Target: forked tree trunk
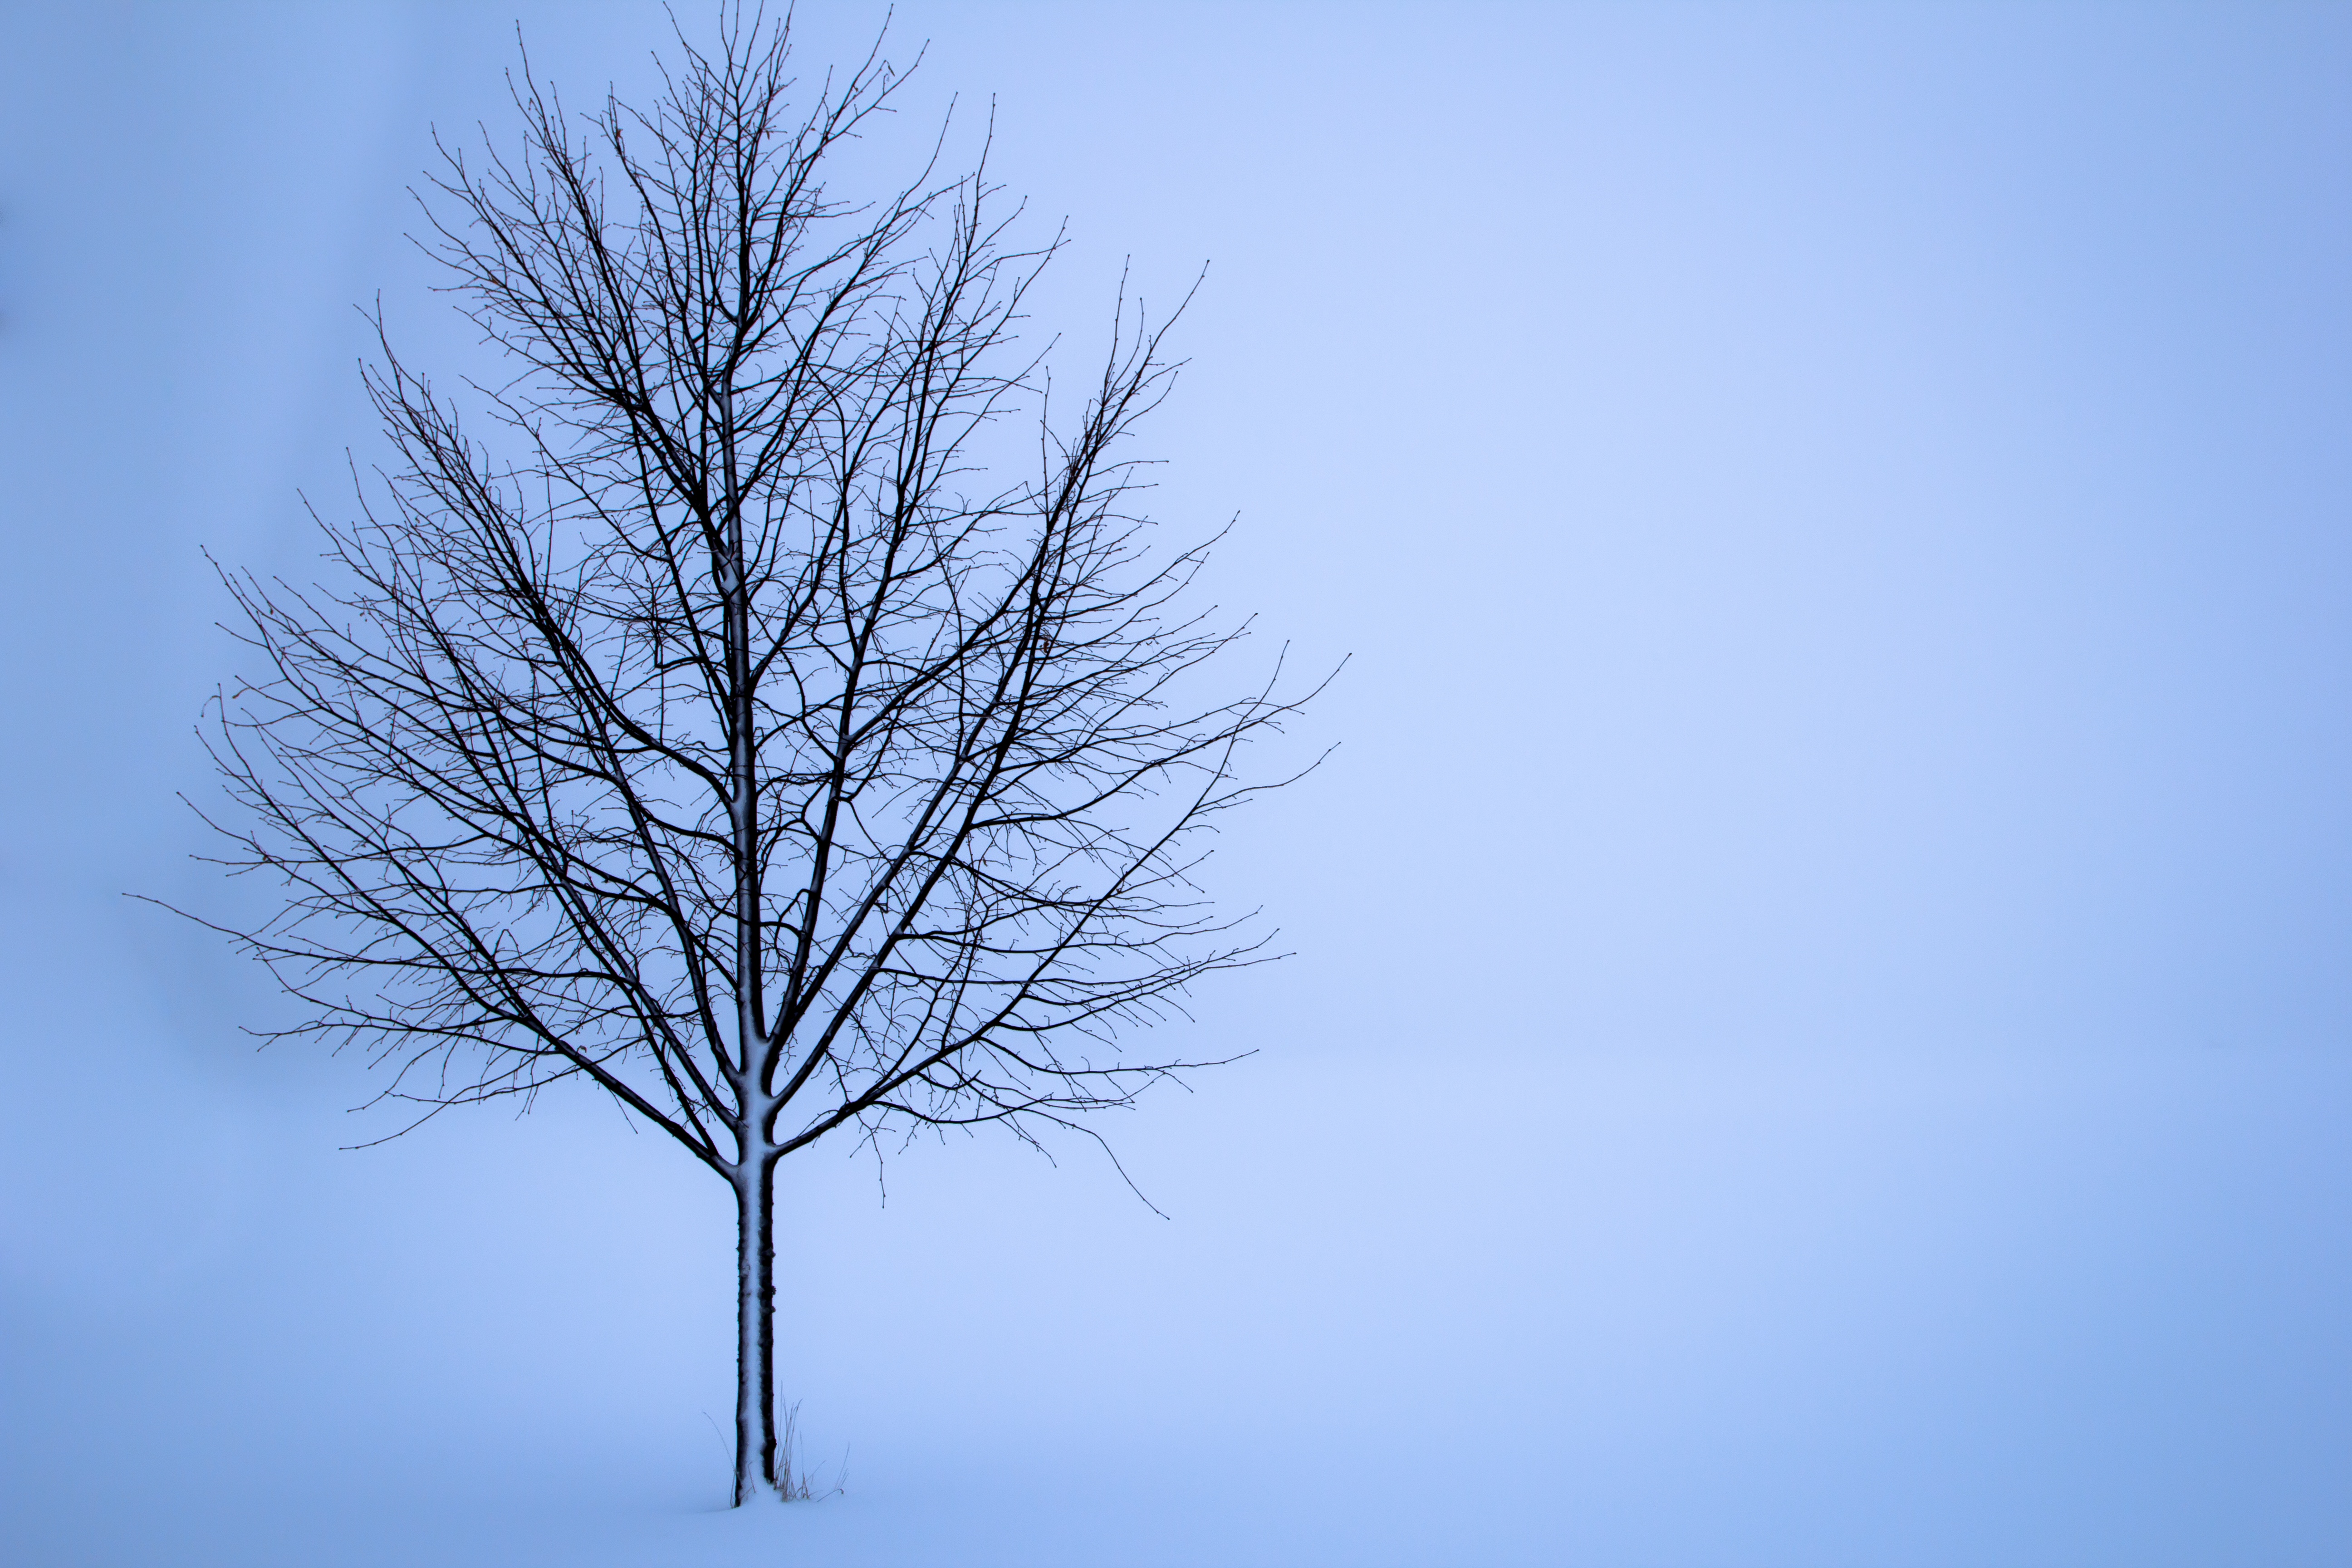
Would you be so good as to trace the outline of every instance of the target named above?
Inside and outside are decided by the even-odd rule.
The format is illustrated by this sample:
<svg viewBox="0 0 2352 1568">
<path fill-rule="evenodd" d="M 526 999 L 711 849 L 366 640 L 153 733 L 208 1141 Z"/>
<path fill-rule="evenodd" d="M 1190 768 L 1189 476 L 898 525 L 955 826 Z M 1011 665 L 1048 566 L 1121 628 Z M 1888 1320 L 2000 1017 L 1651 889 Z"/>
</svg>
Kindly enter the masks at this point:
<svg viewBox="0 0 2352 1568">
<path fill-rule="evenodd" d="M 739 1507 L 763 1493 L 774 1495 L 779 1484 L 773 1360 L 773 1298 L 774 1252 L 773 1156 L 757 1157 L 747 1151 L 736 1179 L 739 1215 L 739 1382 L 736 1417 L 737 1442 L 734 1502 Z"/>
</svg>

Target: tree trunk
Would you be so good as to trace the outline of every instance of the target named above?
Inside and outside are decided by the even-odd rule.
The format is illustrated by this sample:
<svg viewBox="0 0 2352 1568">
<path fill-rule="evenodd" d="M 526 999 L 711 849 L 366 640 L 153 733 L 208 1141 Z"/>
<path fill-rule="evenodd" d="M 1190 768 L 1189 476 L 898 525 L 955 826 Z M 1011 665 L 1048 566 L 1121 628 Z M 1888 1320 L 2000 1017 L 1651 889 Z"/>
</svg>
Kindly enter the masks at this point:
<svg viewBox="0 0 2352 1568">
<path fill-rule="evenodd" d="M 761 1493 L 775 1495 L 778 1481 L 773 1360 L 774 1238 L 773 1234 L 773 1158 L 761 1151 L 746 1150 L 736 1177 L 739 1215 L 739 1381 L 736 1416 L 737 1443 L 734 1503 L 740 1507 Z"/>
</svg>

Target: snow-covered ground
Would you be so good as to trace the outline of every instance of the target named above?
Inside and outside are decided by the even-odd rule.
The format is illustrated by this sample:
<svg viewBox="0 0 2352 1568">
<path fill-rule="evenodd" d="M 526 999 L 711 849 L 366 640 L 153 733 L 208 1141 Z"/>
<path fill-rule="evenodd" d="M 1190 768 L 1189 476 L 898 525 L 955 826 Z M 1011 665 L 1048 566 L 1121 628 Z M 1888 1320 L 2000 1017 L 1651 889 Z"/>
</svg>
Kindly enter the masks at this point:
<svg viewBox="0 0 2352 1568">
<path fill-rule="evenodd" d="M 301 1148 L 305 1118 L 266 1116 L 172 1171 L 119 1259 L 49 1251 L 49 1278 L 8 1279 L 5 1491 L 13 1560 L 30 1563 L 733 1563 L 755 1550 L 801 1563 L 1818 1563 L 2326 1562 L 2352 1525 L 2338 1479 L 2352 1426 L 2350 1065 L 2312 1054 L 1950 1062 L 1717 1058 L 1530 1061 L 1452 1041 L 1430 1055 L 1245 1065 L 1135 1120 L 1123 1152 L 1169 1219 L 1153 1217 L 1098 1166 L 974 1144 L 898 1162 L 882 1207 L 868 1169 L 821 1158 L 792 1178 L 783 1362 L 829 1500 L 727 1512 L 728 1266 L 725 1194 L 667 1148 L 583 1110 L 436 1131 L 363 1157 Z"/>
</svg>

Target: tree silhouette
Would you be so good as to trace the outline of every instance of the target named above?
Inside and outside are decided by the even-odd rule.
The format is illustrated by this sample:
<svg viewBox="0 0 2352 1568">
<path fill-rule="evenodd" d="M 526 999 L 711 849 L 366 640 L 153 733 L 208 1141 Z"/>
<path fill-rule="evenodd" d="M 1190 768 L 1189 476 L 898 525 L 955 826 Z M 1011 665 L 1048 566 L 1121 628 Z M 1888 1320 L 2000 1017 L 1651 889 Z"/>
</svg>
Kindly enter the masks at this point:
<svg viewBox="0 0 2352 1568">
<path fill-rule="evenodd" d="M 283 910 L 256 929 L 226 929 L 306 1005 L 286 1036 L 360 1044 L 424 1116 L 588 1079 L 728 1183 L 740 1223 L 736 1499 L 804 1489 L 778 1440 L 772 1295 L 776 1163 L 820 1140 L 997 1123 L 1030 1139 L 1196 1063 L 1130 1055 L 1124 1041 L 1201 975 L 1264 959 L 1263 941 L 1214 914 L 1192 879 L 1212 818 L 1265 787 L 1236 777 L 1235 749 L 1298 707 L 1268 679 L 1220 696 L 1211 666 L 1241 635 L 1181 606 L 1205 546 L 1150 551 L 1125 438 L 1171 386 L 1163 332 L 1121 297 L 1110 354 L 1066 417 L 1013 334 L 1024 298 L 1057 245 L 1014 249 L 984 165 L 948 178 L 932 163 L 879 199 L 855 200 L 827 185 L 835 154 L 888 107 L 904 79 L 879 53 L 796 101 L 785 28 L 730 13 L 709 54 L 684 40 L 657 103 L 574 117 L 523 68 L 520 157 L 445 155 L 425 241 L 514 379 L 446 395 L 384 347 L 366 382 L 394 452 L 346 522 L 330 522 L 323 586 L 226 573 L 264 674 L 225 693 L 207 737 L 236 806 L 209 818 L 231 841 L 221 863 L 283 879 Z"/>
</svg>

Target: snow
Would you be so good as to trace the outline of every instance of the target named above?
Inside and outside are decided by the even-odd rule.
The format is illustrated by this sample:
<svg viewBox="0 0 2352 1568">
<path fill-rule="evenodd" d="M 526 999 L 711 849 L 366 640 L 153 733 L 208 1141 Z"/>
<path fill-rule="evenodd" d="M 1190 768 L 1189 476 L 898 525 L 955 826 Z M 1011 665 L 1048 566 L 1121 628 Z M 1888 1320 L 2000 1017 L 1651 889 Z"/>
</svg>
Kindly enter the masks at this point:
<svg viewBox="0 0 2352 1568">
<path fill-rule="evenodd" d="M 1297 743 L 1345 748 L 1293 796 L 1234 818 L 1214 869 L 1233 908 L 1265 904 L 1297 959 L 1205 989 L 1186 1040 L 1260 1052 L 1105 1126 L 1163 1221 L 1081 1144 L 1052 1166 L 1000 1141 L 911 1151 L 887 1172 L 822 1150 L 783 1169 L 782 1384 L 844 1495 L 794 1508 L 725 1510 L 732 1333 L 727 1190 L 592 1099 L 447 1119 L 374 1152 L 363 1066 L 248 1045 L 277 1003 L 220 945 L 120 897 L 257 899 L 184 859 L 200 840 L 173 795 L 208 787 L 188 727 L 236 662 L 201 553 L 301 579 L 314 560 L 296 490 L 331 506 L 369 437 L 351 373 L 375 289 L 436 372 L 470 365 L 399 237 L 425 135 L 499 114 L 506 9 L 220 5 L 0 10 L 0 1560 L 16 1564 L 1526 1563 L 1717 1568 L 2342 1563 L 2352 1536 L 2352 754 L 2346 186 L 2352 28 L 2331 8 L 1433 6 L 1366 26 L 1357 8 L 900 6 L 937 90 L 1001 101 L 996 168 L 1077 236 L 1040 323 L 1081 333 L 1132 254 L 1154 300 L 1213 256 L 1150 504 L 1186 525 L 1244 513 L 1212 586 L 1312 668 L 1357 655 Z M 536 59 L 566 83 L 641 82 L 657 6 L 530 6 Z M 803 7 L 814 55 L 837 58 L 879 8 Z"/>
<path fill-rule="evenodd" d="M 2346 1445 L 2349 1068 L 2326 1058 L 2202 1053 L 2164 1058 L 1977 1061 L 1703 1058 L 1486 1062 L 1509 1089 L 1393 1058 L 1244 1065 L 1134 1120 L 1123 1152 L 1171 1219 L 1154 1218 L 1099 1165 L 981 1144 L 917 1152 L 893 1165 L 886 1208 L 866 1167 L 824 1159 L 788 1172 L 781 1342 L 827 1500 L 726 1510 L 730 1274 L 725 1188 L 660 1143 L 584 1105 L 427 1133 L 367 1155 L 298 1150 L 317 1108 L 283 1107 L 243 1156 L 183 1173 L 222 1188 L 213 1240 L 146 1269 L 66 1271 L 7 1292 L 5 1528 L 17 1562 L 601 1563 L 1341 1563 L 2195 1562 L 2231 1550 L 2275 1563 L 2324 1562 L 2352 1520 L 2327 1476 Z"/>
</svg>

